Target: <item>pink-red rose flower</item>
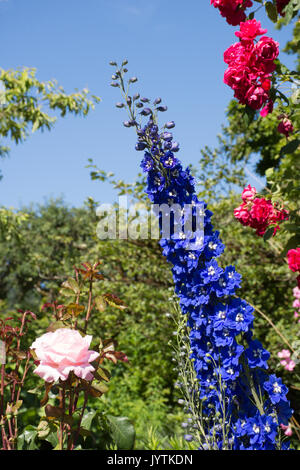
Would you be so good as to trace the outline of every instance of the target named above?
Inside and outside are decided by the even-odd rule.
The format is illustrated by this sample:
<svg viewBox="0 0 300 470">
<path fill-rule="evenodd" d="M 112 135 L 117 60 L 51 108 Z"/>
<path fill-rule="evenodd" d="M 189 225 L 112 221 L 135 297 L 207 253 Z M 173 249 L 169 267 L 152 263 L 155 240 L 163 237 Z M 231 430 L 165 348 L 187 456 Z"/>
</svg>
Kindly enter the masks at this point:
<svg viewBox="0 0 300 470">
<path fill-rule="evenodd" d="M 261 22 L 256 20 L 257 19 L 253 19 L 245 22 L 241 22 L 240 25 L 240 31 L 235 32 L 235 35 L 241 39 L 243 41 L 252 41 L 258 36 L 266 33 L 267 31 L 266 29 L 262 29 L 261 26 Z"/>
<path fill-rule="evenodd" d="M 252 85 L 249 89 L 246 94 L 246 99 L 248 106 L 255 110 L 259 110 L 268 98 L 268 93 L 260 86 L 256 86 Z"/>
<path fill-rule="evenodd" d="M 31 346 L 35 351 L 39 364 L 34 373 L 38 375 L 47 382 L 52 382 L 60 379 L 66 381 L 71 370 L 76 376 L 88 380 L 92 380 L 94 368 L 90 363 L 96 359 L 100 354 L 89 349 L 92 337 L 88 335 L 82 337 L 77 330 L 65 328 L 61 328 L 53 332 L 49 332 L 36 339 Z"/>
<path fill-rule="evenodd" d="M 249 225 L 250 218 L 250 214 L 247 208 L 247 204 L 246 203 L 242 203 L 238 208 L 234 209 L 234 215 L 242 224 L 246 226 Z"/>
<path fill-rule="evenodd" d="M 300 271 L 300 247 L 297 247 L 299 248 L 289 250 L 287 254 L 289 269 L 293 271 L 294 272 Z"/>
<path fill-rule="evenodd" d="M 264 62 L 264 61 L 268 62 L 272 61 L 272 62 L 278 57 L 279 53 L 279 43 L 275 41 L 271 38 L 265 36 L 261 38 L 260 39 L 255 46 L 254 50 L 259 60 Z"/>
<path fill-rule="evenodd" d="M 253 4 L 251 0 L 211 0 L 211 4 L 216 8 L 218 8 L 222 17 L 225 17 L 227 22 L 231 25 L 236 26 L 240 24 L 240 22 L 245 20 L 246 16 L 245 12 L 246 8 L 251 7 Z"/>
<path fill-rule="evenodd" d="M 255 187 L 251 187 L 250 183 L 243 191 L 241 196 L 244 202 L 247 202 L 248 200 L 252 200 L 254 199 L 257 192 Z"/>
<path fill-rule="evenodd" d="M 278 128 L 278 132 L 286 136 L 286 137 L 290 137 L 288 136 L 293 133 L 294 128 L 292 122 L 287 118 L 285 118 L 279 123 Z"/>
</svg>

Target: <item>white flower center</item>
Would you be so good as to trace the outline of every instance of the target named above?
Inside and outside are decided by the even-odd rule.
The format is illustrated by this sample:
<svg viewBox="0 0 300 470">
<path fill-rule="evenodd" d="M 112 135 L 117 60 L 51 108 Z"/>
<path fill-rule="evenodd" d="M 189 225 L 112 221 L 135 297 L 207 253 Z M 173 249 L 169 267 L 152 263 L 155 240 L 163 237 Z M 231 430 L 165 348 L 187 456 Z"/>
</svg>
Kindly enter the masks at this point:
<svg viewBox="0 0 300 470">
<path fill-rule="evenodd" d="M 240 313 L 239 312 L 236 316 L 236 322 L 242 322 L 244 319 L 244 315 Z"/>
<path fill-rule="evenodd" d="M 253 427 L 253 430 L 257 435 L 260 431 L 259 425 L 258 427 L 255 423 Z"/>
<path fill-rule="evenodd" d="M 273 385 L 274 394 L 275 393 L 279 393 L 281 392 L 281 388 L 277 382 L 276 381 Z"/>
</svg>

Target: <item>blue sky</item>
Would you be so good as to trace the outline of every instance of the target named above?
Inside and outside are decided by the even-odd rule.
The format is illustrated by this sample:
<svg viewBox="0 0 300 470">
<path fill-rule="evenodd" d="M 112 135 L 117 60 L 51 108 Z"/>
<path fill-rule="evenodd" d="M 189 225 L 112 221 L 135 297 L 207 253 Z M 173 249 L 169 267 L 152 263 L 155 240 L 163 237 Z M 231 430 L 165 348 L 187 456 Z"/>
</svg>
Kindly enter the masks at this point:
<svg viewBox="0 0 300 470">
<path fill-rule="evenodd" d="M 134 151 L 135 135 L 133 131 L 122 126 L 125 112 L 114 107 L 119 98 L 118 90 L 109 86 L 112 69 L 108 64 L 110 60 L 128 59 L 130 75 L 140 77 L 134 90 L 151 98 L 161 96 L 169 111 L 161 117 L 177 122 L 174 133 L 181 146 L 180 158 L 187 164 L 197 165 L 200 158 L 200 149 L 206 145 L 213 146 L 225 120 L 225 109 L 233 93 L 223 82 L 223 51 L 235 41 L 234 31 L 238 28 L 230 27 L 207 0 L 83 0 L 0 0 L 0 64 L 1 68 L 36 67 L 39 80 L 57 79 L 67 92 L 88 87 L 91 92 L 101 97 L 101 103 L 85 118 L 69 116 L 59 119 L 51 132 L 35 133 L 23 144 L 12 147 L 10 157 L 0 162 L 4 177 L 0 184 L 0 205 L 17 208 L 33 203 L 42 203 L 50 198 L 62 197 L 69 205 L 80 206 L 89 195 L 99 202 L 110 202 L 117 197 L 109 185 L 90 181 L 87 159 L 92 158 L 101 169 L 114 172 L 119 177 L 128 182 L 134 181 L 139 169 L 140 153 Z M 290 34 L 290 26 L 278 32 L 264 14 L 259 16 L 270 35 L 284 45 Z M 285 57 L 284 61 L 291 66 L 291 57 Z"/>
</svg>

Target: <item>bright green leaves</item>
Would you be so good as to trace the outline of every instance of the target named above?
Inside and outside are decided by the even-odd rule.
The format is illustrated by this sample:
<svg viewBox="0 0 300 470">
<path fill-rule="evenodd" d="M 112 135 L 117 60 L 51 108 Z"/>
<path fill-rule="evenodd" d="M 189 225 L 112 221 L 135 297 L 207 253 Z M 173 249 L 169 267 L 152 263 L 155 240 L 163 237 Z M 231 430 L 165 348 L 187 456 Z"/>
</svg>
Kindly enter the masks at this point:
<svg viewBox="0 0 300 470">
<path fill-rule="evenodd" d="M 68 113 L 85 116 L 90 112 L 100 100 L 98 96 L 90 95 L 87 89 L 67 95 L 64 90 L 55 81 L 41 82 L 36 78 L 36 69 L 25 68 L 17 70 L 0 70 L 1 102 L 0 137 L 8 138 L 13 142 L 17 144 L 25 140 L 28 136 L 30 132 L 34 132 L 38 130 L 50 130 L 57 119 L 56 115 L 50 115 L 49 111 L 59 112 L 60 116 L 64 116 Z M 8 153 L 9 149 L 0 145 L 0 155 L 4 155 Z"/>
</svg>

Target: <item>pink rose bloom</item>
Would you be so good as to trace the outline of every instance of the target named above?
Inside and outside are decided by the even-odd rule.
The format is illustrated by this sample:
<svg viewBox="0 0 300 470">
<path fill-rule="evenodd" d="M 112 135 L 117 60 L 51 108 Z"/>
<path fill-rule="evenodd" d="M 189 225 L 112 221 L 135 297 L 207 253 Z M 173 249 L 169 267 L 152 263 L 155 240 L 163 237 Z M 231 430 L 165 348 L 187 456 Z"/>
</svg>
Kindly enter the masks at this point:
<svg viewBox="0 0 300 470">
<path fill-rule="evenodd" d="M 271 201 L 263 198 L 257 198 L 255 199 L 254 199 L 252 207 L 250 213 L 253 220 L 254 221 L 253 228 L 255 228 L 261 225 L 268 224 L 268 220 L 271 214 L 272 216 L 273 212 L 273 206 Z"/>
<path fill-rule="evenodd" d="M 234 216 L 244 225 L 248 225 L 250 220 L 251 219 L 250 214 L 247 208 L 247 204 L 246 203 L 242 203 L 238 208 L 234 209 Z"/>
<path fill-rule="evenodd" d="M 65 328 L 61 328 L 53 332 L 49 332 L 36 339 L 31 346 L 40 362 L 34 373 L 38 375 L 47 382 L 52 382 L 60 379 L 64 381 L 67 380 L 70 371 L 73 371 L 76 376 L 88 380 L 92 380 L 94 368 L 90 363 L 98 357 L 99 353 L 89 350 L 89 346 L 93 337 L 88 335 L 83 338 L 77 330 Z"/>
<path fill-rule="evenodd" d="M 300 247 L 297 247 L 299 248 L 289 250 L 287 254 L 289 269 L 293 271 L 294 272 L 300 271 Z"/>
<path fill-rule="evenodd" d="M 293 307 L 296 308 L 300 308 L 300 300 L 298 299 L 296 299 L 293 303 Z"/>
<path fill-rule="evenodd" d="M 283 424 L 280 424 L 281 429 L 285 431 L 284 433 L 285 435 L 290 437 L 293 434 L 292 429 L 290 425 L 287 426 Z"/>
<path fill-rule="evenodd" d="M 284 365 L 284 369 L 290 371 L 288 372 L 292 372 L 294 369 L 296 365 L 296 363 L 292 360 L 288 360 L 286 364 Z M 281 362 L 283 362 L 282 360 Z"/>
<path fill-rule="evenodd" d="M 285 349 L 281 350 L 283 351 L 278 352 L 278 354 L 277 354 L 279 358 L 286 358 L 284 359 L 290 358 L 291 353 L 290 352 L 289 350 Z"/>
<path fill-rule="evenodd" d="M 257 19 L 253 19 L 245 22 L 241 22 L 240 25 L 240 31 L 236 32 L 235 31 L 235 35 L 241 39 L 243 41 L 252 41 L 258 36 L 266 33 L 267 31 L 266 29 L 262 29 L 261 26 L 261 22 L 256 20 Z"/>
<path fill-rule="evenodd" d="M 286 137 L 290 137 L 288 136 L 293 133 L 294 128 L 292 122 L 287 118 L 285 118 L 279 123 L 278 128 L 278 132 L 286 136 Z"/>
<path fill-rule="evenodd" d="M 300 291 L 299 287 L 295 287 L 293 290 L 293 294 L 295 298 L 300 299 Z"/>
<path fill-rule="evenodd" d="M 264 36 L 258 42 L 255 46 L 254 51 L 256 54 L 259 61 L 264 63 L 267 62 L 273 62 L 278 57 L 279 53 L 279 43 L 275 41 L 271 38 Z M 274 67 L 272 65 L 272 70 L 268 71 L 270 72 L 274 71 Z"/>
<path fill-rule="evenodd" d="M 246 98 L 248 106 L 255 110 L 259 110 L 268 99 L 269 95 L 268 94 L 261 86 L 257 86 L 253 85 L 248 91 L 245 98 Z"/>
<path fill-rule="evenodd" d="M 252 200 L 254 199 L 257 192 L 255 187 L 251 187 L 250 183 L 243 191 L 241 196 L 244 202 L 247 202 L 248 200 Z"/>
<path fill-rule="evenodd" d="M 225 17 L 227 22 L 231 25 L 236 26 L 240 24 L 240 22 L 245 20 L 246 16 L 244 10 L 247 8 L 252 6 L 253 4 L 251 0 L 210 0 L 214 7 L 219 9 L 222 16 Z"/>
</svg>

